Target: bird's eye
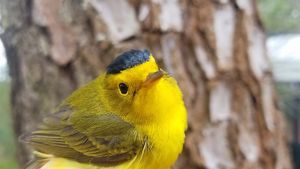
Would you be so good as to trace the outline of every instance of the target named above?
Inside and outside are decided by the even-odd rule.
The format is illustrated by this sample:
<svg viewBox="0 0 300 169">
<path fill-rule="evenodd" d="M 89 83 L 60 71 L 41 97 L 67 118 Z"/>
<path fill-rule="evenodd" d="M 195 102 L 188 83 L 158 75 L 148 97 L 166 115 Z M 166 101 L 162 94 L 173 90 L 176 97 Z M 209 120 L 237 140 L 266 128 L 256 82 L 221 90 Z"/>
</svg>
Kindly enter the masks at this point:
<svg viewBox="0 0 300 169">
<path fill-rule="evenodd" d="M 120 83 L 119 85 L 119 89 L 122 95 L 123 93 L 123 95 L 127 94 L 128 90 L 128 86 L 124 83 Z"/>
</svg>

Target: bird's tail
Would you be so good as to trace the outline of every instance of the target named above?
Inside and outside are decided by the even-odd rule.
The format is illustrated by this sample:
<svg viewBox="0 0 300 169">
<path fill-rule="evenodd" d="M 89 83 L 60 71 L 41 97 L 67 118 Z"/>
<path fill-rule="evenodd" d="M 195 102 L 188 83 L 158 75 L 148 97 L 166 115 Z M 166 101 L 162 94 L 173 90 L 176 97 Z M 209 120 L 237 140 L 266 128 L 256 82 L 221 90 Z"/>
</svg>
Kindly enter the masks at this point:
<svg viewBox="0 0 300 169">
<path fill-rule="evenodd" d="M 30 162 L 26 165 L 25 169 L 40 169 L 50 160 L 48 159 L 54 156 L 47 154 L 46 154 L 36 151 L 33 152 L 33 153 L 35 157 L 35 159 Z"/>
<path fill-rule="evenodd" d="M 46 162 L 47 164 L 47 160 L 45 159 L 36 159 L 32 161 L 26 165 L 25 169 L 41 169 L 45 164 Z"/>
</svg>

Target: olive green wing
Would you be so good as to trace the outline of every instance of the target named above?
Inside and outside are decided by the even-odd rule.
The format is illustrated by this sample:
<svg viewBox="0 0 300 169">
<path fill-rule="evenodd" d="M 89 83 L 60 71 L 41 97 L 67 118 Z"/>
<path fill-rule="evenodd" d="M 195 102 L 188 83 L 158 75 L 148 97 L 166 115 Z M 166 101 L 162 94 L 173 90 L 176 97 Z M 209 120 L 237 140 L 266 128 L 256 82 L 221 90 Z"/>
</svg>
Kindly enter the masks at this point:
<svg viewBox="0 0 300 169">
<path fill-rule="evenodd" d="M 42 153 L 51 154 L 58 157 L 62 157 L 71 159 L 85 163 L 92 163 L 100 165 L 114 165 L 131 159 L 141 150 L 142 150 L 146 142 L 146 138 L 142 136 L 135 130 L 134 126 L 126 122 L 118 116 L 112 114 L 92 115 L 82 117 L 79 124 L 75 124 L 71 122 L 70 117 L 73 111 L 65 107 L 64 109 L 45 118 L 42 125 L 37 130 L 32 132 L 29 136 L 26 137 L 26 141 L 36 150 Z"/>
</svg>

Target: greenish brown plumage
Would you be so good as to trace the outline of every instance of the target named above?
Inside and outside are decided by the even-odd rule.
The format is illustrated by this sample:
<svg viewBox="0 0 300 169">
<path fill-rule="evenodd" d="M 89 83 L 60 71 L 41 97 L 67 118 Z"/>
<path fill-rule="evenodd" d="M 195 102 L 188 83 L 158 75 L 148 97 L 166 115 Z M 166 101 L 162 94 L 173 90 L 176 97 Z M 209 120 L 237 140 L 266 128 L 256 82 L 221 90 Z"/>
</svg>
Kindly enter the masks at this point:
<svg viewBox="0 0 300 169">
<path fill-rule="evenodd" d="M 72 110 L 67 107 L 63 107 L 60 111 L 51 115 L 44 119 L 43 124 L 27 138 L 30 144 L 38 151 L 42 153 L 46 153 L 61 157 L 70 158 L 77 161 L 87 163 L 91 163 L 105 165 L 113 165 L 130 159 L 135 156 L 140 147 L 144 145 L 146 141 L 145 137 L 141 136 L 137 133 L 132 125 L 124 121 L 119 117 L 108 113 L 106 114 L 90 116 L 83 116 L 81 120 L 84 121 L 84 125 L 78 126 L 70 121 L 70 115 L 72 114 Z"/>
</svg>

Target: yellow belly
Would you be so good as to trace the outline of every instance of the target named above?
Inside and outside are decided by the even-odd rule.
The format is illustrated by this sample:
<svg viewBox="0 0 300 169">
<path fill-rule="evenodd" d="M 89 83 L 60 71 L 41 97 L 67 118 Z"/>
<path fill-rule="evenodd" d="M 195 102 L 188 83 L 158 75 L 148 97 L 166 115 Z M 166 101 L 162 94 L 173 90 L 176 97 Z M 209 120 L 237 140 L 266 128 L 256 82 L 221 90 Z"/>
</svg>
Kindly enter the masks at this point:
<svg viewBox="0 0 300 169">
<path fill-rule="evenodd" d="M 55 157 L 50 157 L 46 158 L 47 162 L 40 168 L 32 168 L 35 169 L 169 169 L 176 159 L 181 150 L 181 146 L 175 146 L 179 148 L 174 148 L 174 145 L 181 145 L 177 143 L 178 140 L 167 139 L 165 142 L 160 142 L 165 144 L 161 145 L 156 145 L 157 147 L 150 150 L 152 151 L 150 151 L 139 154 L 134 158 L 130 161 L 115 166 L 107 167 L 109 166 L 102 167 L 91 164 L 80 163 L 75 161 L 63 158 Z M 183 139 L 179 141 L 183 143 Z M 165 148 L 163 149 L 159 148 L 161 147 Z"/>
<path fill-rule="evenodd" d="M 116 166 L 108 167 L 102 167 L 90 164 L 85 164 L 63 158 L 59 158 L 53 157 L 54 158 L 50 158 L 49 161 L 46 162 L 41 169 L 169 169 L 167 168 L 161 168 L 162 166 L 155 164 L 148 163 L 145 161 L 137 159 L 139 158 L 133 159 L 133 160 Z"/>
</svg>

